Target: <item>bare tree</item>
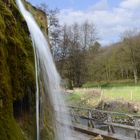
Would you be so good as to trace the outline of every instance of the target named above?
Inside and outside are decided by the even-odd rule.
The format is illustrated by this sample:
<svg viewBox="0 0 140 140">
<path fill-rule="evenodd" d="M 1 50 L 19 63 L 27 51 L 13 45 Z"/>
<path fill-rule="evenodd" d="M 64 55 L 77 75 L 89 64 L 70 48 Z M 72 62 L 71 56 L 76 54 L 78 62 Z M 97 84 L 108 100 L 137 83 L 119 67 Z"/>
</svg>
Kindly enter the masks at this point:
<svg viewBox="0 0 140 140">
<path fill-rule="evenodd" d="M 90 22 L 86 21 L 82 24 L 81 25 L 81 41 L 83 48 L 84 49 L 88 48 L 88 47 L 93 45 L 97 39 L 96 29 L 94 24 L 92 23 L 88 23 Z"/>
<path fill-rule="evenodd" d="M 43 4 L 40 4 L 39 9 L 40 9 L 45 12 L 48 19 L 48 34 L 51 46 L 51 49 L 54 56 L 55 58 L 56 50 L 58 50 L 58 44 L 60 43 L 60 39 L 61 27 L 59 23 L 58 14 L 59 14 L 59 10 L 57 8 L 55 9 L 49 9 L 49 8 L 45 3 L 41 3 Z"/>
</svg>

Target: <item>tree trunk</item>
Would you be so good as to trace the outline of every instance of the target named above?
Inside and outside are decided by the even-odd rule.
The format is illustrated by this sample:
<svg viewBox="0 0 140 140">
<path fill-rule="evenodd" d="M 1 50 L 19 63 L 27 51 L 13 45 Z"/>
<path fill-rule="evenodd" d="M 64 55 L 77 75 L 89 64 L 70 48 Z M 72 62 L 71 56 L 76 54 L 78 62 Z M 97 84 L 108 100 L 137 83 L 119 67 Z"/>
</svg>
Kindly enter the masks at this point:
<svg viewBox="0 0 140 140">
<path fill-rule="evenodd" d="M 127 79 L 129 79 L 129 71 L 127 69 L 125 70 Z"/>
<path fill-rule="evenodd" d="M 120 75 L 122 79 L 124 79 L 125 73 L 125 72 L 122 66 L 120 64 L 119 68 L 120 66 Z"/>
<path fill-rule="evenodd" d="M 137 71 L 137 69 L 134 69 L 133 72 L 135 84 L 137 84 L 138 80 Z"/>
</svg>

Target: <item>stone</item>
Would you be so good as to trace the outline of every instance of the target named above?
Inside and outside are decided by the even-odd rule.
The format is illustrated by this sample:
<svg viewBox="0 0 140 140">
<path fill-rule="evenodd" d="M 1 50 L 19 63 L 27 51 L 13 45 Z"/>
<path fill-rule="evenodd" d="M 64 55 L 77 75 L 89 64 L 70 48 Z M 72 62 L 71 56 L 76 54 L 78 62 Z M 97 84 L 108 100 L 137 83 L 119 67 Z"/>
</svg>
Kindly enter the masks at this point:
<svg viewBox="0 0 140 140">
<path fill-rule="evenodd" d="M 139 110 L 138 106 L 135 105 L 133 111 L 135 113 L 137 113 Z"/>
<path fill-rule="evenodd" d="M 90 140 L 103 140 L 103 137 L 100 135 L 98 135 L 98 136 Z"/>
</svg>

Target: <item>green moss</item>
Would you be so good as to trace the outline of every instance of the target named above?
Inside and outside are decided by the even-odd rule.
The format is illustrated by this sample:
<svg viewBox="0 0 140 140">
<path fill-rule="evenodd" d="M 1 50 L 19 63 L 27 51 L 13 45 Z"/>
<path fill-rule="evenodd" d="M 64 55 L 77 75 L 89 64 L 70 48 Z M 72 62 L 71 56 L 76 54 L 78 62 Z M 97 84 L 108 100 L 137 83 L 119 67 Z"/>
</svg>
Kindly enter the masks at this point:
<svg viewBox="0 0 140 140">
<path fill-rule="evenodd" d="M 16 7 L 14 2 L 11 0 L 10 6 L 6 5 L 3 1 L 0 1 L 0 97 L 3 104 L 0 108 L 0 140 L 24 140 L 24 136 L 20 128 L 15 120 L 13 116 L 13 102 L 16 100 L 20 99 L 26 95 L 27 94 L 26 89 L 28 85 L 28 83 L 34 87 L 35 83 L 34 74 L 34 60 L 32 46 L 27 30 L 27 26 L 25 27 L 27 31 L 24 31 L 23 24 L 23 19 Z M 31 64 L 28 68 L 27 64 Z"/>
<path fill-rule="evenodd" d="M 3 43 L 1 42 L 5 41 L 4 33 L 5 29 L 6 28 L 3 20 L 1 14 L 0 16 L 0 42 Z"/>
<path fill-rule="evenodd" d="M 4 117 L 6 118 L 1 118 L 0 121 L 0 131 L 1 129 L 0 134 L 0 140 L 25 140 L 25 139 L 22 133 L 21 134 L 21 130 L 20 128 L 17 124 L 14 119 L 9 117 Z"/>
<path fill-rule="evenodd" d="M 10 4 L 7 5 L 4 1 L 6 0 L 1 0 L 0 3 L 0 102 L 2 102 L 2 105 L 0 105 L 0 140 L 25 140 L 26 137 L 30 140 L 35 139 L 35 94 L 34 96 L 35 90 L 35 86 L 34 55 L 31 41 L 26 23 L 16 7 L 15 0 L 9 0 Z M 31 112 L 27 112 L 22 115 L 27 119 L 23 120 L 18 126 L 18 120 L 15 120 L 13 115 L 14 113 L 13 102 L 23 100 L 24 97 L 29 95 L 32 91 L 31 104 Z M 42 137 L 46 138 L 49 140 L 54 140 L 54 135 L 52 123 L 52 114 L 50 104 L 48 100 L 46 113 L 47 118 L 45 118 L 45 125 L 41 132 Z M 38 12 L 34 11 L 36 16 Z M 44 16 L 44 13 L 38 13 Z M 46 22 L 46 21 L 42 23 L 44 24 Z M 24 130 L 24 133 L 21 131 Z M 28 91 L 30 88 L 30 92 Z"/>
<path fill-rule="evenodd" d="M 38 9 L 30 4 L 31 3 L 25 2 L 25 4 L 26 8 L 30 11 L 35 18 L 36 21 L 42 30 L 45 34 L 48 34 L 48 22 L 47 17 L 45 12 L 39 9 Z"/>
</svg>

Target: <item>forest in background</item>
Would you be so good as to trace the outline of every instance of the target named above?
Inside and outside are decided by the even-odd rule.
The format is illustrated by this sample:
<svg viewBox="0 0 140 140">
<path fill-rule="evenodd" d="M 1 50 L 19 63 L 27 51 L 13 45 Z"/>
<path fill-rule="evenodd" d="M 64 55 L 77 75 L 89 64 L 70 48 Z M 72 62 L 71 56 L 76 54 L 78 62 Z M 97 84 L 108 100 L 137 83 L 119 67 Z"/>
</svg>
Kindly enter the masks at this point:
<svg viewBox="0 0 140 140">
<path fill-rule="evenodd" d="M 79 87 L 83 86 L 84 84 L 91 83 L 102 83 L 104 84 L 116 82 L 130 82 L 134 84 L 138 84 L 138 82 L 140 75 L 140 34 L 135 30 L 128 30 L 123 33 L 120 37 L 120 41 L 118 42 L 104 47 L 100 44 L 98 36 L 98 30 L 94 24 L 87 21 L 83 23 L 79 24 L 74 22 L 73 25 L 60 25 L 58 17 L 59 11 L 58 9 L 52 10 L 48 10 L 48 7 L 42 3 L 39 8 L 47 13 L 49 21 L 49 28 L 48 26 L 49 31 L 50 41 L 52 52 L 58 69 L 62 78 L 67 84 L 68 88 Z"/>
</svg>

